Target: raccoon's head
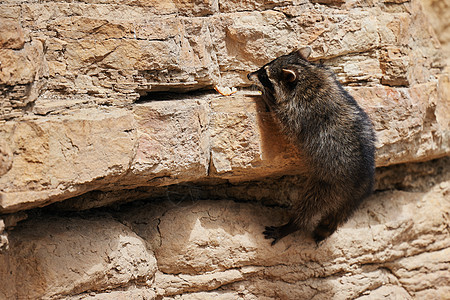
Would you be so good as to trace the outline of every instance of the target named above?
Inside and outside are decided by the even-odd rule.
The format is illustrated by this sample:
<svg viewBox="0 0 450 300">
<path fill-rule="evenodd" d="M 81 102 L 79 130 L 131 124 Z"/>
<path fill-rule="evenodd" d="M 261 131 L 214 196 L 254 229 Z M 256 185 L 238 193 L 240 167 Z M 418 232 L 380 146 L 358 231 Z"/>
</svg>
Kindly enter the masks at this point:
<svg viewBox="0 0 450 300">
<path fill-rule="evenodd" d="M 258 70 L 247 75 L 248 79 L 256 84 L 262 92 L 267 101 L 272 105 L 276 105 L 288 100 L 289 96 L 293 94 L 297 88 L 299 82 L 305 79 L 311 66 L 307 59 L 311 53 L 311 47 L 304 47 L 289 54 L 281 56 L 263 66 Z"/>
</svg>

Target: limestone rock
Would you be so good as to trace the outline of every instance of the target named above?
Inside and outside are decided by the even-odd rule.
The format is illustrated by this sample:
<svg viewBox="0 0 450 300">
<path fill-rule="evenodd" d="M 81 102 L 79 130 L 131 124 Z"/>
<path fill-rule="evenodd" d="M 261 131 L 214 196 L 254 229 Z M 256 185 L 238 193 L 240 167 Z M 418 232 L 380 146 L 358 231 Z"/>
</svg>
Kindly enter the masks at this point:
<svg viewBox="0 0 450 300">
<path fill-rule="evenodd" d="M 133 181 L 143 178 L 154 181 L 158 184 L 168 184 L 182 181 L 193 180 L 207 176 L 209 165 L 209 144 L 208 129 L 209 107 L 205 101 L 190 101 L 180 100 L 182 101 L 155 102 L 136 106 L 134 113 L 138 130 L 138 144 L 133 162 L 131 167 L 133 175 L 138 176 Z"/>
<path fill-rule="evenodd" d="M 144 284 L 151 281 L 156 271 L 156 263 L 154 255 L 146 249 L 145 242 L 125 227 L 112 219 L 98 216 L 90 219 L 72 218 L 51 218 L 43 222 L 39 221 L 28 223 L 15 229 L 10 239 L 10 248 L 0 256 L 0 275 L 2 279 L 0 283 L 0 297 L 4 299 L 19 298 L 24 299 L 49 298 L 86 292 L 92 290 L 104 290 L 132 284 Z"/>
<path fill-rule="evenodd" d="M 102 98 L 116 96 L 111 100 L 118 105 L 135 101 L 141 93 L 161 91 L 184 91 L 212 86 L 218 83 L 227 86 L 248 86 L 245 74 L 268 61 L 301 45 L 308 44 L 314 48 L 314 59 L 322 59 L 336 68 L 339 76 L 349 77 L 349 71 L 335 60 L 351 58 L 351 63 L 356 63 L 357 56 L 364 57 L 364 64 L 372 60 L 371 68 L 364 68 L 366 78 L 356 83 L 386 84 L 400 86 L 426 82 L 432 77 L 439 73 L 438 41 L 435 35 L 427 28 L 428 24 L 419 1 L 396 4 L 386 4 L 382 0 L 363 5 L 356 1 L 342 6 L 320 5 L 306 1 L 297 3 L 290 1 L 242 1 L 236 2 L 198 1 L 191 5 L 186 2 L 172 1 L 162 5 L 154 1 L 123 3 L 117 7 L 96 3 L 76 4 L 23 3 L 20 15 L 14 15 L 14 2 L 6 1 L 3 7 L 13 12 L 10 18 L 22 19 L 31 36 L 46 41 L 46 58 L 48 62 L 50 75 L 48 89 L 53 94 L 65 93 L 92 96 L 93 104 L 100 102 Z M 178 18 L 170 17 L 169 13 L 180 13 Z M 69 15 L 68 10 L 77 11 Z"/>
<path fill-rule="evenodd" d="M 448 155 L 450 151 L 449 97 L 450 85 L 448 74 L 442 72 L 445 52 L 441 52 L 439 41 L 429 24 L 420 1 L 374 1 L 369 3 L 334 1 L 200 1 L 192 2 L 125 1 L 113 6 L 109 1 L 79 3 L 17 2 L 8 0 L 0 4 L 2 65 L 0 69 L 1 102 L 0 109 L 1 139 L 0 189 L 2 193 L 0 212 L 11 212 L 59 201 L 94 190 L 111 192 L 140 187 L 163 186 L 181 183 L 226 180 L 236 183 L 286 174 L 295 175 L 301 171 L 301 155 L 280 133 L 270 113 L 266 112 L 259 98 L 247 90 L 246 74 L 272 59 L 301 45 L 309 44 L 314 49 L 312 58 L 330 67 L 349 91 L 368 112 L 375 124 L 378 139 L 377 166 L 428 160 Z M 231 97 L 219 97 L 210 92 L 188 93 L 194 90 L 212 88 L 216 84 L 244 89 Z"/>
<path fill-rule="evenodd" d="M 24 32 L 18 23 L 4 19 L 0 17 L 0 97 L 2 100 L 0 103 L 0 120 L 16 117 L 23 115 L 25 111 L 30 111 L 33 103 L 42 92 L 45 85 L 45 78 L 47 75 L 47 68 L 42 41 L 34 40 L 25 42 L 24 36 Z"/>
<path fill-rule="evenodd" d="M 300 153 L 281 133 L 271 114 L 266 112 L 261 99 L 254 99 L 250 97 L 233 96 L 216 99 L 210 102 L 211 111 L 210 124 L 211 169 L 210 176 L 231 180 L 232 182 L 259 179 L 264 177 L 282 174 L 295 174 L 301 171 Z"/>
<path fill-rule="evenodd" d="M 450 56 L 448 55 L 450 52 L 450 34 L 448 30 L 448 26 L 450 25 L 450 4 L 448 1 L 430 0 L 421 1 L 425 13 L 428 17 L 428 19 L 433 28 L 436 33 L 436 35 L 440 42 L 442 46 L 444 52 L 447 53 L 446 59 L 447 63 L 447 68 L 450 68 Z"/>
<path fill-rule="evenodd" d="M 10 146 L 4 140 L 0 140 L 0 176 L 4 175 L 6 173 L 10 170 L 12 166 L 13 156 Z"/>
<path fill-rule="evenodd" d="M 447 83 L 441 84 L 436 82 L 416 85 L 409 89 L 394 89 L 390 87 L 377 87 L 369 88 L 363 87 L 351 88 L 350 92 L 362 105 L 368 113 L 374 123 L 377 139 L 377 166 L 383 166 L 411 161 L 419 161 L 447 155 L 450 151 L 450 144 L 449 117 L 442 117 L 449 114 L 448 98 L 440 96 L 450 88 Z M 448 78 L 446 74 L 441 80 L 447 82 Z"/>
<path fill-rule="evenodd" d="M 136 132 L 132 116 L 125 111 L 108 111 L 101 113 L 96 110 L 89 109 L 70 113 L 63 116 L 24 120 L 18 123 L 14 122 L 6 122 L 0 129 L 0 136 L 9 144 L 14 157 L 10 170 L 0 178 L 0 205 L 4 211 L 8 211 L 38 206 L 46 202 L 77 195 L 104 185 L 112 179 L 124 174 L 130 167 L 131 161 L 134 155 L 134 146 L 136 142 Z M 111 177 L 105 182 L 103 178 L 107 176 Z"/>
<path fill-rule="evenodd" d="M 72 299 L 111 299 L 115 297 L 180 297 L 190 299 L 236 297 L 278 299 L 330 298 L 337 299 L 369 299 L 385 296 L 407 299 L 445 298 L 450 282 L 448 255 L 449 246 L 448 221 L 450 182 L 446 180 L 423 192 L 390 191 L 379 193 L 369 198 L 349 221 L 327 240 L 317 247 L 311 238 L 301 233 L 289 235 L 272 248 L 262 234 L 263 226 L 282 223 L 287 218 L 286 209 L 264 207 L 256 203 L 237 203 L 229 200 L 215 201 L 136 203 L 114 213 L 87 213 L 80 216 L 50 217 L 46 219 L 33 218 L 19 224 L 10 233 L 10 248 L 0 254 L 0 275 L 7 280 L 0 282 L 5 297 L 19 296 L 23 298 L 52 297 L 71 295 Z M 18 278 L 27 277 L 26 284 Z"/>
<path fill-rule="evenodd" d="M 132 287 L 120 289 L 122 290 L 111 290 L 103 292 L 94 292 L 87 294 L 83 294 L 76 296 L 65 297 L 65 299 L 76 300 L 86 299 L 105 300 L 117 300 L 140 299 L 156 299 L 154 290 L 130 286 Z"/>
<path fill-rule="evenodd" d="M 225 97 L 220 97 L 206 93 L 182 100 L 153 101 L 136 105 L 132 112 L 118 109 L 78 109 L 69 114 L 40 117 L 18 123 L 11 121 L 6 123 L 0 133 L 15 154 L 8 172 L 0 178 L 2 190 L 1 209 L 5 212 L 11 212 L 73 197 L 92 190 L 114 191 L 139 187 L 172 185 L 179 183 L 220 180 L 229 180 L 235 183 L 275 176 L 300 174 L 302 170 L 301 153 L 284 138 L 270 113 L 266 112 L 261 99 L 246 93 Z M 443 85 L 432 83 L 422 84 L 410 89 L 395 89 L 391 87 L 353 87 L 349 90 L 369 114 L 374 122 L 377 135 L 377 166 L 386 166 L 394 164 L 438 158 L 450 154 L 450 127 L 446 116 L 448 108 L 442 96 L 449 81 L 443 80 Z"/>
<path fill-rule="evenodd" d="M 0 48 L 13 49 L 17 50 L 23 48 L 25 42 L 24 39 L 24 33 L 22 29 L 18 23 L 2 18 L 0 22 Z"/>
<path fill-rule="evenodd" d="M 141 299 L 217 299 L 388 298 L 414 299 L 445 298 L 449 292 L 448 253 L 449 246 L 448 217 L 450 134 L 450 84 L 448 69 L 449 46 L 447 34 L 446 1 L 393 0 L 363 1 L 320 0 L 220 1 L 214 0 L 30 1 L 3 0 L 0 4 L 0 298 Z M 377 193 L 367 201 L 349 222 L 318 248 L 304 234 L 291 235 L 272 248 L 261 236 L 263 226 L 285 222 L 286 210 L 274 206 L 289 206 L 302 187 L 302 154 L 281 134 L 271 113 L 266 111 L 261 98 L 252 92 L 245 74 L 304 44 L 313 48 L 312 60 L 327 65 L 372 118 L 377 133 Z M 216 85 L 238 89 L 236 95 L 220 97 L 212 88 Z M 91 210 L 74 215 L 61 210 Z M 237 204 L 230 198 L 251 202 Z"/>
<path fill-rule="evenodd" d="M 312 240 L 299 233 L 287 237 L 274 247 L 270 247 L 261 233 L 265 225 L 284 222 L 283 211 L 265 208 L 259 210 L 258 205 L 241 204 L 224 201 L 186 203 L 179 205 L 157 206 L 150 209 L 131 211 L 124 217 L 144 239 L 151 240 L 162 273 L 155 278 L 164 295 L 174 295 L 177 288 L 181 293 L 194 292 L 193 285 L 201 286 L 201 290 L 215 289 L 222 283 L 221 291 L 227 293 L 243 290 L 254 297 L 283 298 L 289 299 L 312 298 L 319 288 L 320 297 L 326 298 L 347 299 L 370 293 L 378 294 L 411 295 L 406 298 L 424 295 L 442 296 L 447 293 L 450 276 L 448 272 L 447 250 L 450 242 L 446 227 L 447 219 L 445 211 L 449 209 L 448 193 L 449 182 L 441 183 L 426 193 L 388 192 L 379 194 L 368 199 L 352 219 L 329 239 L 317 248 Z M 203 285 L 205 272 L 216 285 Z M 158 232 L 147 225 L 157 223 Z M 145 216 L 149 210 L 161 212 Z M 154 241 L 154 234 L 160 235 L 160 241 Z M 377 290 L 383 285 L 388 285 L 383 289 Z M 416 269 L 420 262 L 422 269 Z"/>
</svg>

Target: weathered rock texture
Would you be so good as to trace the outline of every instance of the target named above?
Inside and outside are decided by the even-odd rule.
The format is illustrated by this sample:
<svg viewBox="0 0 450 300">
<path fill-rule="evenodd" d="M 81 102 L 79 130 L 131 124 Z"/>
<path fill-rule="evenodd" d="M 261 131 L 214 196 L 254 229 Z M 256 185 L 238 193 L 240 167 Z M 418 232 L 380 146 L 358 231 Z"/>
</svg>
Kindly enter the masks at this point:
<svg viewBox="0 0 450 300">
<path fill-rule="evenodd" d="M 44 215 L 24 222 L 11 232 L 9 250 L 0 255 L 0 296 L 6 299 L 32 299 L 74 295 L 69 299 L 157 299 L 182 295 L 182 299 L 382 299 L 446 299 L 450 292 L 449 256 L 450 242 L 448 228 L 450 204 L 450 178 L 447 166 L 447 179 L 423 192 L 390 191 L 377 193 L 369 199 L 349 222 L 318 247 L 313 240 L 298 233 L 281 240 L 274 248 L 261 235 L 264 225 L 283 222 L 287 218 L 284 209 L 264 207 L 253 203 L 237 203 L 230 200 L 204 201 L 161 202 L 153 204 L 135 203 L 115 212 L 100 212 L 61 216 Z"/>
<path fill-rule="evenodd" d="M 66 297 L 102 299 L 180 297 L 188 299 L 221 298 L 265 299 L 332 298 L 410 298 L 449 297 L 448 248 L 449 172 L 450 136 L 450 79 L 445 65 L 450 57 L 448 31 L 448 1 L 344 1 L 340 0 L 206 1 L 27 1 L 4 0 L 0 4 L 0 215 L 0 297 L 25 299 Z M 298 176 L 302 168 L 301 154 L 283 137 L 258 95 L 250 90 L 246 74 L 279 55 L 286 53 L 301 45 L 311 45 L 314 59 L 327 65 L 373 119 L 377 135 L 378 190 L 407 189 L 374 195 L 348 224 L 318 248 L 299 235 L 288 238 L 272 249 L 261 237 L 262 226 L 282 221 L 283 211 L 260 204 L 287 205 L 296 197 L 304 179 Z M 84 210 L 151 197 L 158 204 L 120 206 L 118 212 L 86 212 L 79 216 L 54 215 L 63 210 Z M 212 91 L 213 85 L 236 86 L 240 92 L 226 98 Z M 260 201 L 239 205 L 228 199 Z M 184 203 L 200 199 L 211 199 L 206 202 Z M 10 229 L 9 245 L 5 227 Z M 410 164 L 439 159 L 425 164 Z"/>
<path fill-rule="evenodd" d="M 450 154 L 449 121 L 449 77 L 441 71 L 444 65 L 440 43 L 430 27 L 418 1 L 397 4 L 383 1 L 318 4 L 307 2 L 274 1 L 270 3 L 200 2 L 192 6 L 177 2 L 164 5 L 151 2 L 123 2 L 114 5 L 107 2 L 25 2 L 5 1 L 0 5 L 2 59 L 0 83 L 3 89 L 0 162 L 1 212 L 11 212 L 59 201 L 94 190 L 112 190 L 202 181 L 217 178 L 235 181 L 247 181 L 274 175 L 299 173 L 301 158 L 279 133 L 257 97 L 250 97 L 245 90 L 234 96 L 224 98 L 210 92 L 169 95 L 163 91 L 183 92 L 220 85 L 246 87 L 245 74 L 266 62 L 302 44 L 310 44 L 314 50 L 314 58 L 330 66 L 374 120 L 378 138 L 378 166 L 436 158 Z"/>
</svg>

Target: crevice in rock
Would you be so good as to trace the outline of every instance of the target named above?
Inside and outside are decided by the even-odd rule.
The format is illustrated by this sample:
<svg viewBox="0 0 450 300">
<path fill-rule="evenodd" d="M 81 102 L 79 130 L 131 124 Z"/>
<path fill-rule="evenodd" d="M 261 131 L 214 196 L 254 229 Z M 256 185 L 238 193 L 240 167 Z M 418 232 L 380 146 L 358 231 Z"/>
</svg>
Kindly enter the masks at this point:
<svg viewBox="0 0 450 300">
<path fill-rule="evenodd" d="M 185 90 L 181 87 L 179 90 L 175 87 L 171 87 L 163 88 L 162 87 L 159 89 L 167 89 L 167 91 L 141 91 L 143 90 L 138 91 L 141 96 L 134 102 L 137 104 L 141 104 L 154 101 L 165 101 L 180 100 L 199 99 L 206 98 L 210 96 L 217 96 L 217 93 L 213 89 L 194 90 L 190 91 L 189 89 Z"/>
<path fill-rule="evenodd" d="M 424 191 L 439 182 L 450 180 L 450 159 L 449 155 L 444 157 L 424 162 L 411 163 L 401 164 L 384 167 L 380 167 L 376 169 L 376 191 L 394 190 L 394 189 L 398 190 L 418 192 Z"/>
<path fill-rule="evenodd" d="M 407 294 L 411 297 L 413 296 L 411 294 L 407 287 L 405 287 L 401 281 L 401 278 L 387 266 L 385 265 L 387 264 L 384 264 L 378 269 L 382 270 L 386 271 L 386 272 L 394 277 L 397 281 L 396 283 L 402 287 Z"/>
<path fill-rule="evenodd" d="M 125 204 L 132 203 L 136 205 L 153 201 L 158 202 L 167 200 L 174 203 L 186 201 L 211 200 L 217 200 L 226 199 L 238 202 L 258 202 L 270 207 L 288 208 L 296 195 L 296 190 L 301 188 L 304 176 L 276 176 L 257 181 L 252 181 L 237 183 L 231 183 L 227 180 L 214 178 L 200 182 L 188 182 L 163 186 L 144 186 L 131 189 L 103 190 L 93 190 L 78 196 L 58 202 L 39 208 L 26 211 L 31 217 L 37 217 L 43 213 L 50 214 L 80 213 L 105 209 L 112 209 L 117 210 L 126 209 Z M 376 168 L 376 182 L 375 193 L 392 190 L 399 190 L 411 192 L 422 192 L 427 190 L 433 185 L 450 180 L 450 157 L 445 157 L 425 162 L 402 164 Z M 164 180 L 167 175 L 152 179 L 149 183 Z"/>
<path fill-rule="evenodd" d="M 154 293 L 154 288 L 146 284 L 141 282 L 137 279 L 133 279 L 135 280 L 131 280 L 125 284 L 110 287 L 102 289 L 94 289 L 86 290 L 80 293 L 68 293 L 64 295 L 62 294 L 58 295 L 56 299 L 62 299 L 59 297 L 64 296 L 68 298 L 66 299 L 78 300 L 92 297 L 96 297 L 98 295 L 106 295 L 110 294 L 114 292 L 126 292 L 131 289 L 138 290 L 147 290 Z M 144 297 L 143 299 L 148 299 Z"/>
</svg>

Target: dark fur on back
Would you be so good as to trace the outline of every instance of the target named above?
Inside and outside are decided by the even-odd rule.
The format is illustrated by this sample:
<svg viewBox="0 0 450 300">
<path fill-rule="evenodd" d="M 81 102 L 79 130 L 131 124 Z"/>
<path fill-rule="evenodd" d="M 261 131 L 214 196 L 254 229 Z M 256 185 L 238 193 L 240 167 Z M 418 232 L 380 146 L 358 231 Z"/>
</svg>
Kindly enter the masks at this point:
<svg viewBox="0 0 450 300">
<path fill-rule="evenodd" d="M 284 132 L 303 154 L 306 166 L 308 179 L 301 198 L 295 201 L 290 222 L 280 227 L 266 227 L 265 237 L 273 240 L 272 245 L 285 236 L 299 229 L 313 232 L 314 239 L 318 242 L 326 238 L 334 232 L 340 224 L 344 223 L 365 197 L 369 196 L 372 192 L 374 180 L 374 171 L 375 135 L 370 119 L 353 98 L 344 90 L 335 77 L 334 73 L 327 68 L 307 61 L 310 52 L 310 48 L 304 48 L 282 56 L 267 64 L 257 71 L 249 74 L 248 78 L 256 83 L 262 91 L 266 104 L 275 115 Z"/>
</svg>

